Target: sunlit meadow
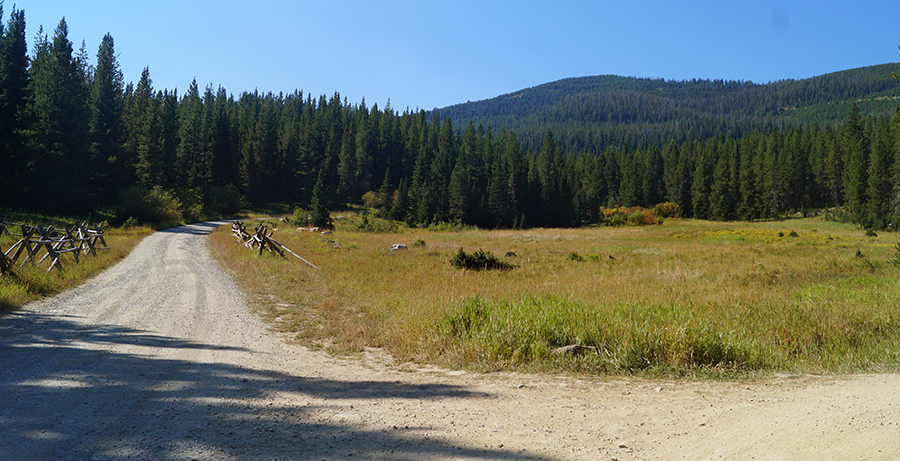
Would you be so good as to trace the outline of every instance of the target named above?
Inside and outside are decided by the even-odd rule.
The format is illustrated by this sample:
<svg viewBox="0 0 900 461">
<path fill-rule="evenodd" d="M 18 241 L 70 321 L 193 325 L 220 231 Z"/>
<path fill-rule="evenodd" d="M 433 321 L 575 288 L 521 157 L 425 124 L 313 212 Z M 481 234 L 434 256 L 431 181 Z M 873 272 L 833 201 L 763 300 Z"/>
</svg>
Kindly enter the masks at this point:
<svg viewBox="0 0 900 461">
<path fill-rule="evenodd" d="M 344 353 L 380 346 L 398 358 L 480 370 L 508 369 L 705 376 L 729 376 L 771 372 L 835 373 L 895 370 L 900 360 L 900 271 L 891 264 L 898 236 L 892 232 L 870 238 L 854 226 L 808 218 L 764 223 L 727 223 L 670 219 L 662 225 L 641 227 L 442 232 L 412 229 L 383 234 L 355 232 L 345 222 L 330 236 L 298 231 L 282 223 L 274 238 L 321 269 L 315 269 L 292 257 L 261 256 L 236 244 L 225 226 L 211 236 L 217 256 L 251 293 L 252 302 L 277 330 L 292 332 L 304 344 Z M 517 267 L 511 270 L 469 271 L 452 268 L 449 261 L 461 247 L 466 251 L 484 250 Z M 556 347 L 582 345 L 579 355 L 554 353 Z M 407 250 L 389 251 L 397 243 L 408 245 Z"/>
</svg>

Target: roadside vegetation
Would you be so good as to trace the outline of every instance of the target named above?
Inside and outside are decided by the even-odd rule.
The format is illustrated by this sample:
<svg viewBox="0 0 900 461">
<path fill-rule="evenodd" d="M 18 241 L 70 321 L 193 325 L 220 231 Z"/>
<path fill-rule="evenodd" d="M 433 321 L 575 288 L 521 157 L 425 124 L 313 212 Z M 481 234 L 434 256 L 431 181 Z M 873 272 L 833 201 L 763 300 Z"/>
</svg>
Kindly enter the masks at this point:
<svg viewBox="0 0 900 461">
<path fill-rule="evenodd" d="M 567 229 L 433 231 L 396 227 L 389 233 L 359 232 L 362 218 L 372 226 L 372 216 L 349 213 L 336 221 L 333 235 L 297 231 L 286 223 L 276 232 L 278 240 L 322 269 L 318 271 L 297 261 L 253 253 L 235 244 L 225 228 L 211 234 L 215 254 L 245 287 L 253 305 L 278 330 L 292 333 L 301 344 L 344 354 L 380 346 L 402 361 L 423 361 L 449 367 L 482 370 L 570 371 L 592 374 L 633 374 L 724 378 L 778 372 L 807 373 L 842 373 L 896 370 L 900 360 L 900 279 L 893 263 L 898 254 L 895 233 L 868 236 L 856 226 L 810 218 L 757 223 L 727 223 L 669 218 L 664 225 Z M 451 263 L 461 252 L 481 252 L 511 266 L 512 270 L 460 270 Z M 408 244 L 405 250 L 391 251 L 392 244 Z M 563 354 L 558 347 L 582 345 Z"/>
<path fill-rule="evenodd" d="M 11 275 L 0 275 L 0 316 L 29 302 L 53 295 L 69 288 L 76 286 L 127 256 L 143 237 L 153 232 L 149 226 L 135 226 L 129 227 L 106 227 L 105 239 L 110 249 L 96 251 L 98 256 L 83 255 L 76 265 L 71 255 L 62 255 L 64 269 L 48 271 L 48 263 L 32 265 L 28 263 L 15 267 Z M 15 213 L 6 211 L 0 213 L 7 222 L 34 225 L 60 225 L 64 223 L 72 224 L 80 219 L 55 216 L 49 216 L 30 213 Z M 18 241 L 18 237 L 9 235 L 0 235 L 0 249 L 5 252 Z"/>
</svg>

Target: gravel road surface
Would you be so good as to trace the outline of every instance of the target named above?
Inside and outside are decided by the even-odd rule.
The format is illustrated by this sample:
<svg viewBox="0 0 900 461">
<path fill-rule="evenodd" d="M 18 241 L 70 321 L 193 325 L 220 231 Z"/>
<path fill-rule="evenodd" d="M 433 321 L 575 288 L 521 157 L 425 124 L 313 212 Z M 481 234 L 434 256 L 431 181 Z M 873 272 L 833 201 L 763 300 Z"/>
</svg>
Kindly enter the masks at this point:
<svg viewBox="0 0 900 461">
<path fill-rule="evenodd" d="M 760 460 L 900 460 L 900 376 L 893 374 L 842 377 L 780 376 L 754 383 L 655 381 L 617 378 L 593 379 L 511 373 L 479 374 L 397 363 L 375 349 L 358 358 L 342 359 L 288 344 L 264 326 L 248 308 L 242 294 L 210 257 L 206 234 L 219 223 L 203 223 L 148 235 L 127 259 L 82 286 L 0 318 L 0 460 L 329 460 L 378 459 L 401 460 L 511 460 L 518 459 L 585 460 L 755 459 Z"/>
</svg>

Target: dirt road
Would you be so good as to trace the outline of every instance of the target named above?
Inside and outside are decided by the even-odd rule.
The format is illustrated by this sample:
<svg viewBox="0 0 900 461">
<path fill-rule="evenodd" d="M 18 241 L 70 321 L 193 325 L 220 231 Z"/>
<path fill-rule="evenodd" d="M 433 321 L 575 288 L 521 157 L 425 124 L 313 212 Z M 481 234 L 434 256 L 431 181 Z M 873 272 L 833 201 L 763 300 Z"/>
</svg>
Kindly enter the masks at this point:
<svg viewBox="0 0 900 461">
<path fill-rule="evenodd" d="M 900 460 L 900 375 L 876 375 L 839 378 L 781 376 L 751 384 L 571 378 L 541 375 L 463 373 L 395 363 L 376 351 L 356 359 L 338 359 L 287 344 L 271 332 L 248 310 L 240 292 L 210 258 L 206 236 L 215 224 L 197 224 L 148 236 L 126 260 L 80 287 L 0 319 L 0 460 L 292 460 L 296 459 L 487 460 L 499 459 L 608 460 L 617 459 Z"/>
</svg>

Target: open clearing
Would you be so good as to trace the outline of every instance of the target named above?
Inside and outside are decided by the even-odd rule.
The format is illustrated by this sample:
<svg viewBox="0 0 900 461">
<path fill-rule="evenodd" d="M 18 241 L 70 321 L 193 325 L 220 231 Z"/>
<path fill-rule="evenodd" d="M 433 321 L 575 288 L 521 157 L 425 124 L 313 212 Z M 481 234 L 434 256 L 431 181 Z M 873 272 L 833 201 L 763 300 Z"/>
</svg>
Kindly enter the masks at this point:
<svg viewBox="0 0 900 461">
<path fill-rule="evenodd" d="M 145 239 L 127 259 L 82 286 L 0 318 L 0 458 L 42 460 L 198 459 L 202 460 L 343 459 L 735 459 L 804 460 L 857 459 L 887 460 L 900 458 L 900 375 L 882 374 L 829 377 L 782 375 L 750 383 L 569 377 L 544 374 L 462 372 L 395 362 L 378 350 L 370 350 L 350 360 L 288 344 L 280 334 L 271 333 L 248 308 L 240 291 L 210 257 L 206 236 L 215 224 L 199 224 L 153 234 Z"/>
<path fill-rule="evenodd" d="M 817 374 L 886 372 L 900 370 L 900 309 L 900 270 L 891 264 L 898 238 L 893 232 L 869 238 L 855 226 L 812 218 L 753 223 L 668 220 L 661 226 L 608 228 L 439 231 L 400 229 L 395 233 L 354 232 L 352 216 L 341 220 L 332 236 L 280 227 L 275 238 L 321 267 L 316 271 L 294 259 L 257 254 L 238 245 L 225 227 L 211 234 L 214 253 L 248 295 L 249 301 L 277 330 L 292 333 L 302 344 L 351 354 L 369 347 L 380 347 L 399 360 L 425 362 L 448 368 L 487 371 L 503 370 L 659 376 L 745 377 L 747 372 Z M 449 262 L 461 248 L 471 255 L 481 249 L 516 267 L 511 270 L 473 271 L 455 269 Z M 577 344 L 594 348 L 578 357 L 552 355 L 556 348 Z M 390 251 L 393 244 L 407 244 L 408 250 Z"/>
</svg>

